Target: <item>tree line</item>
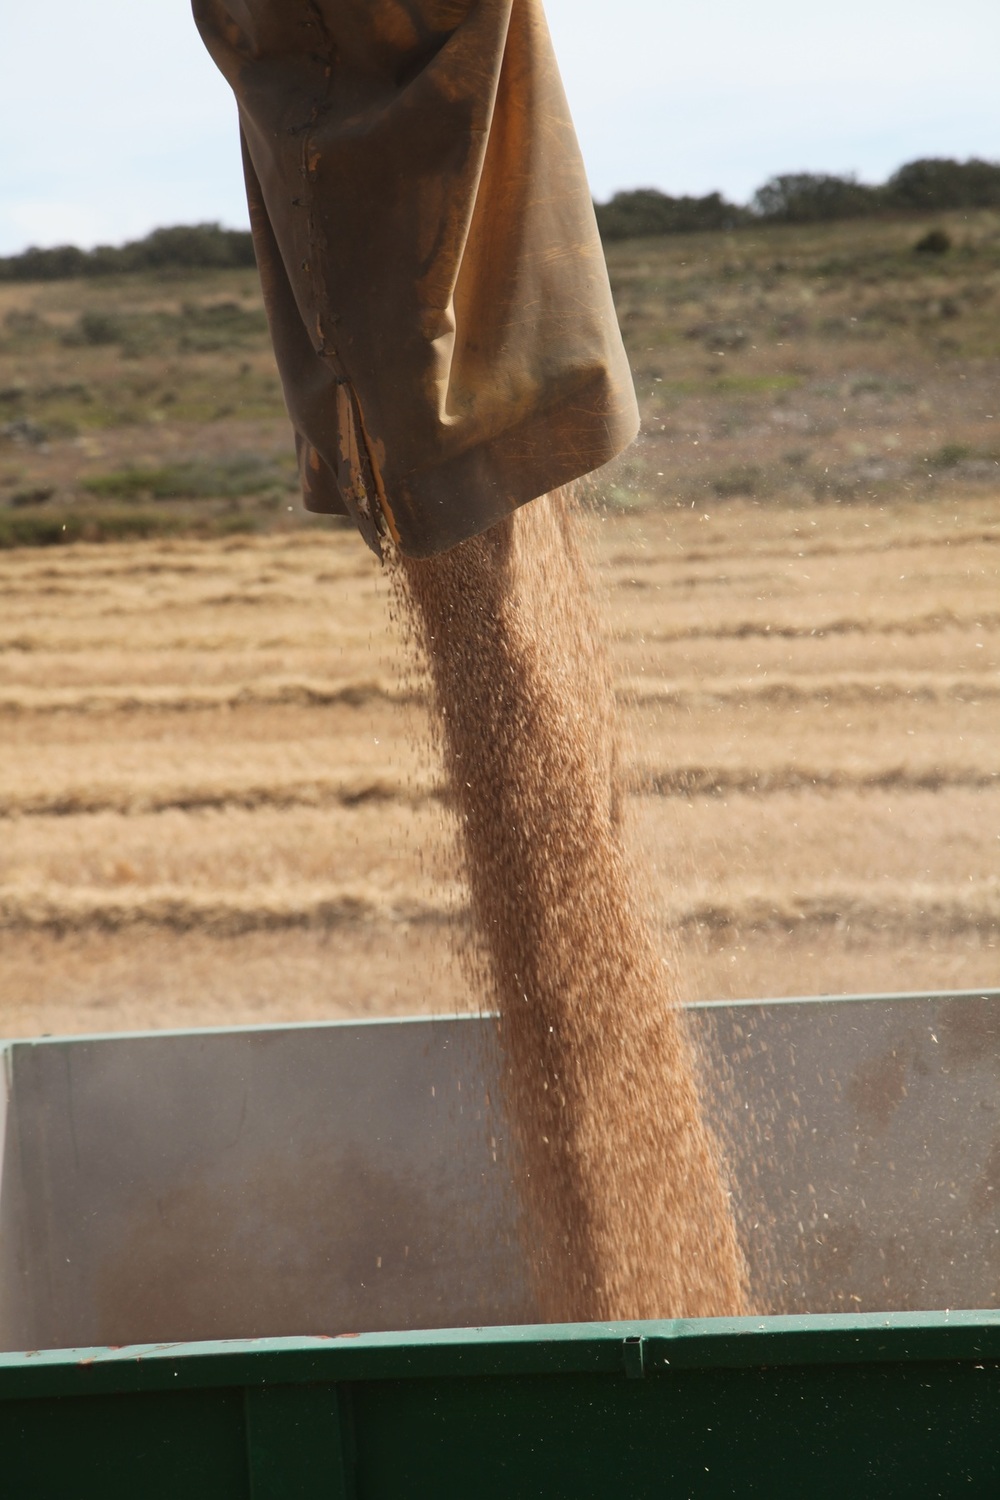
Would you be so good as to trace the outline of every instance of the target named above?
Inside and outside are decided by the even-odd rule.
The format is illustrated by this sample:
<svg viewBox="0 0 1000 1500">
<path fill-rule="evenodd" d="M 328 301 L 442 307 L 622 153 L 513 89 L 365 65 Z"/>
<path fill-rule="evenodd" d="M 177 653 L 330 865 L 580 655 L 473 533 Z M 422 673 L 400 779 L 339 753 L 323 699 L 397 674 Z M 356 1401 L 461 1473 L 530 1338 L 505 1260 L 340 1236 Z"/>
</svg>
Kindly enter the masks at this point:
<svg viewBox="0 0 1000 1500">
<path fill-rule="evenodd" d="M 601 237 L 608 241 L 641 236 L 734 229 L 753 223 L 817 223 L 879 215 L 1000 207 L 1000 163 L 976 159 L 923 158 L 901 166 L 884 184 L 865 184 L 852 174 L 793 173 L 777 175 L 765 182 L 746 205 L 731 204 L 718 191 L 704 196 L 671 196 L 651 187 L 622 191 L 595 207 Z M 217 222 L 156 229 L 144 238 L 117 247 L 102 245 L 86 251 L 70 244 L 46 249 L 32 247 L 19 254 L 0 259 L 0 281 L 38 281 L 105 276 L 143 270 L 247 267 L 255 264 L 250 232 L 222 228 Z"/>
<path fill-rule="evenodd" d="M 1000 208 L 1000 163 L 974 159 L 922 158 L 901 166 L 884 184 L 865 184 L 852 174 L 792 173 L 773 176 L 758 189 L 747 206 L 728 203 L 718 192 L 702 197 L 672 197 L 653 188 L 618 192 L 607 203 L 595 205 L 600 231 L 604 240 L 705 230 L 731 229 L 754 223 L 817 223 L 866 217 L 967 209 Z"/>
<path fill-rule="evenodd" d="M 256 265 L 250 232 L 222 228 L 217 222 L 190 226 L 176 226 L 156 229 L 144 238 L 118 246 L 99 245 L 90 251 L 67 245 L 44 249 L 32 247 L 19 254 L 0 259 L 0 281 L 43 281 L 82 277 L 99 277 L 144 270 L 247 267 Z"/>
</svg>

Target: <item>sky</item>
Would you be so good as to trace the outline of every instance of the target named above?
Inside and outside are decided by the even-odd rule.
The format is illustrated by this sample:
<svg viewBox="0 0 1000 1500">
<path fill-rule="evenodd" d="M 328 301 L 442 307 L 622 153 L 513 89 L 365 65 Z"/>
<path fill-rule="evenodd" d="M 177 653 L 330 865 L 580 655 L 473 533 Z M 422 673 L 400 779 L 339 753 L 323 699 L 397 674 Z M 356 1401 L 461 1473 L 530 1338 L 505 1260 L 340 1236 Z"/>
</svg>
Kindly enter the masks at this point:
<svg viewBox="0 0 1000 1500">
<path fill-rule="evenodd" d="M 769 176 L 784 171 L 856 172 L 865 181 L 880 181 L 903 162 L 927 155 L 1000 159 L 1000 2 L 993 0 L 849 0 L 822 7 L 804 0 L 559 0 L 547 0 L 547 14 L 595 197 L 603 200 L 619 189 L 651 185 L 671 194 L 719 192 L 741 203 Z M 200 43 L 186 0 L 47 0 L 45 5 L 6 7 L 0 60 L 0 254 L 13 254 L 29 245 L 120 243 L 164 224 L 216 221 L 238 228 L 246 225 L 233 99 Z"/>
</svg>

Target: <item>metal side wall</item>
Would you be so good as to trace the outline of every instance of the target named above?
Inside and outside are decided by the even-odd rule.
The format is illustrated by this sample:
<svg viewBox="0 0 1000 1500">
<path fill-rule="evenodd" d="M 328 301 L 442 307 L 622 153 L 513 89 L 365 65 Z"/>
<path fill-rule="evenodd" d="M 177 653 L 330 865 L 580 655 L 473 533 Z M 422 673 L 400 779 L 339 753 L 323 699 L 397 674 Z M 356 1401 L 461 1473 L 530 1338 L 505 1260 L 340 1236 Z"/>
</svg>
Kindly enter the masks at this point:
<svg viewBox="0 0 1000 1500">
<path fill-rule="evenodd" d="M 701 1041 L 716 1117 L 729 1141 L 743 1235 L 753 1263 L 759 1307 L 777 1314 L 1000 1307 L 1000 993 L 988 992 L 917 996 L 814 999 L 692 1007 L 691 1016 Z"/>
<path fill-rule="evenodd" d="M 1 1202 L 8 1239 L 26 1246 L 26 1275 L 19 1277 L 8 1256 L 4 1294 L 22 1298 L 23 1317 L 7 1319 L 5 1347 L 50 1347 L 520 1322 L 535 1315 L 515 1250 L 516 1220 L 502 1138 L 485 1105 L 492 1029 L 476 1020 L 442 1020 L 15 1043 L 10 1049 L 24 1194 L 12 1178 Z"/>
<path fill-rule="evenodd" d="M 36 1348 L 530 1323 L 535 1315 L 501 1121 L 486 1100 L 499 1097 L 493 1023 L 479 1017 L 11 1043 L 10 1127 L 0 1198 L 0 1345 Z M 741 1217 L 761 1311 L 814 1313 L 997 1307 L 1000 1295 L 1000 996 L 972 994 L 767 1002 L 694 1007 L 689 1014 L 709 1063 L 711 1111 L 731 1143 Z"/>
<path fill-rule="evenodd" d="M 15 1104 L 11 1084 L 13 1061 L 10 1048 L 4 1046 L 0 1051 L 0 1349 L 22 1349 L 31 1347 L 32 1320 L 28 1308 L 28 1267 L 26 1235 L 26 1207 L 21 1165 Z"/>
</svg>

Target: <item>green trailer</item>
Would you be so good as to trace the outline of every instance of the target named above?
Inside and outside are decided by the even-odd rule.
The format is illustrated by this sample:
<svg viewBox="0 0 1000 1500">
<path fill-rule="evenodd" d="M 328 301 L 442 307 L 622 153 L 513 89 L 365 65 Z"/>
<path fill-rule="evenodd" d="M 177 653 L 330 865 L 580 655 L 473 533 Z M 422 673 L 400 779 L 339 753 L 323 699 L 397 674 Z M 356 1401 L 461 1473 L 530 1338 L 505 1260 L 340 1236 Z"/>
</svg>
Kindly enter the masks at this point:
<svg viewBox="0 0 1000 1500">
<path fill-rule="evenodd" d="M 1000 994 L 981 992 L 692 1006 L 691 1022 L 722 1083 L 711 1105 L 730 1141 L 740 1179 L 743 1228 L 765 1316 L 735 1320 L 539 1326 L 517 1230 L 517 1209 L 503 1127 L 487 1103 L 497 1095 L 494 1027 L 488 1018 L 452 1018 L 17 1042 L 5 1046 L 0 1246 L 0 1452 L 11 1497 L 310 1497 L 709 1496 L 1000 1495 Z"/>
</svg>

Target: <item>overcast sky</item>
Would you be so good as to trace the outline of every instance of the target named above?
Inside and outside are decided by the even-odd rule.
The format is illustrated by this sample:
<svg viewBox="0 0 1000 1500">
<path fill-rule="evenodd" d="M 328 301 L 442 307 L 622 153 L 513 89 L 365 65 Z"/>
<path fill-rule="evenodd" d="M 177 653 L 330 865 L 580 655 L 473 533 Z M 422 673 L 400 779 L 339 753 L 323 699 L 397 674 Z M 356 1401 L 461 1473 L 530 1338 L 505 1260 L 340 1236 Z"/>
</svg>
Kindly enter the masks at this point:
<svg viewBox="0 0 1000 1500">
<path fill-rule="evenodd" d="M 546 8 L 596 198 L 623 188 L 652 185 L 671 193 L 720 191 L 741 202 L 768 176 L 784 170 L 855 172 L 878 181 L 903 162 L 925 155 L 1000 157 L 1000 0 L 844 0 L 822 7 L 807 0 L 549 0 Z M 219 220 L 232 227 L 246 225 L 232 97 L 200 45 L 186 0 L 46 0 L 46 5 L 5 6 L 0 71 L 0 255 L 34 244 L 121 242 L 164 224 Z"/>
</svg>

